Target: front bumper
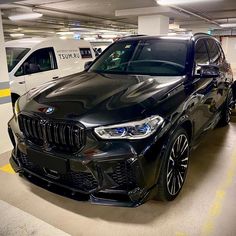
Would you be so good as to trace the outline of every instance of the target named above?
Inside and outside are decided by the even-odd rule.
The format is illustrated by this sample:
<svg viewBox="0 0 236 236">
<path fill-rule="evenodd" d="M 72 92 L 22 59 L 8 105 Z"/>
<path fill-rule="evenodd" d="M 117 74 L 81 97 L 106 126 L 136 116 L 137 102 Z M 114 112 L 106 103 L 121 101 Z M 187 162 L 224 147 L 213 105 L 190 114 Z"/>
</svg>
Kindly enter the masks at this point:
<svg viewBox="0 0 236 236">
<path fill-rule="evenodd" d="M 149 142 L 145 152 L 138 152 L 134 145 L 128 142 L 117 143 L 111 142 L 99 142 L 96 146 L 85 148 L 77 155 L 68 155 L 56 153 L 51 153 L 28 142 L 19 130 L 16 120 L 13 118 L 9 123 L 9 135 L 12 141 L 14 148 L 10 161 L 14 170 L 19 173 L 33 183 L 54 192 L 65 195 L 68 197 L 85 200 L 95 204 L 122 206 L 133 207 L 141 204 L 153 197 L 157 190 L 157 185 L 156 185 L 161 164 L 162 149 L 161 141 L 156 146 L 156 140 Z"/>
<path fill-rule="evenodd" d="M 27 160 L 27 156 L 21 153 L 24 157 L 15 156 L 13 151 L 10 159 L 10 163 L 13 169 L 32 183 L 49 190 L 75 199 L 89 201 L 92 203 L 96 204 L 133 207 L 140 205 L 149 199 L 154 191 L 155 187 L 148 189 L 142 186 L 142 182 L 141 177 L 133 176 L 131 172 L 136 170 L 138 174 L 140 170 L 137 164 L 132 163 L 130 167 L 129 172 L 125 174 L 121 166 L 117 171 L 117 166 L 120 166 L 120 161 L 100 164 L 100 168 L 97 169 L 97 175 L 98 179 L 94 178 L 91 181 L 91 176 L 88 172 L 84 172 L 78 169 L 77 172 L 71 170 L 64 174 L 60 174 L 61 180 L 50 175 L 38 166 L 33 166 L 31 162 Z M 80 173 L 86 174 L 85 178 L 78 176 Z M 82 181 L 87 182 L 86 187 L 81 187 L 86 185 Z M 132 183 L 132 178 L 137 183 Z M 111 171 L 112 169 L 116 171 L 115 173 Z M 105 165 L 108 167 L 104 170 Z"/>
</svg>

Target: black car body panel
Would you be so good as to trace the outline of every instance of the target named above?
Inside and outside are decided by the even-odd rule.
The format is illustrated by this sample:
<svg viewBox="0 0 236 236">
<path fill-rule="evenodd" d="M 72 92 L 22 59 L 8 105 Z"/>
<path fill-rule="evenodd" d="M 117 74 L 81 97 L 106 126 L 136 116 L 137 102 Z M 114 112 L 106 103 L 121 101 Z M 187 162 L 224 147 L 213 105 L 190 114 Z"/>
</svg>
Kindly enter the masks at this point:
<svg viewBox="0 0 236 236">
<path fill-rule="evenodd" d="M 164 152 L 170 136 L 179 125 L 185 127 L 191 140 L 191 147 L 197 145 L 201 136 L 208 130 L 214 128 L 221 117 L 221 110 L 227 96 L 227 91 L 232 85 L 232 73 L 229 66 L 225 60 L 220 63 L 219 67 L 220 73 L 218 77 L 211 77 L 203 78 L 194 76 L 194 45 L 197 40 L 210 37 L 200 34 L 190 38 L 179 39 L 187 42 L 188 49 L 185 75 L 173 76 L 164 76 L 106 73 L 99 73 L 87 71 L 51 82 L 44 88 L 36 89 L 21 97 L 17 103 L 19 112 L 9 122 L 9 135 L 14 146 L 11 159 L 11 164 L 15 170 L 41 184 L 55 186 L 59 189 L 65 189 L 73 194 L 83 194 L 93 203 L 123 206 L 138 206 L 154 195 L 158 188 L 158 179 Z M 155 134 L 144 139 L 130 140 L 123 140 L 101 139 L 94 132 L 94 128 L 101 126 L 111 125 L 144 119 L 156 114 L 164 118 L 163 124 L 156 130 Z M 136 37 L 135 41 L 145 38 L 155 39 L 157 37 Z M 47 113 L 47 108 L 53 108 L 53 113 Z M 132 37 L 122 41 L 133 41 Z M 97 58 L 95 62 L 100 59 L 103 54 Z"/>
</svg>

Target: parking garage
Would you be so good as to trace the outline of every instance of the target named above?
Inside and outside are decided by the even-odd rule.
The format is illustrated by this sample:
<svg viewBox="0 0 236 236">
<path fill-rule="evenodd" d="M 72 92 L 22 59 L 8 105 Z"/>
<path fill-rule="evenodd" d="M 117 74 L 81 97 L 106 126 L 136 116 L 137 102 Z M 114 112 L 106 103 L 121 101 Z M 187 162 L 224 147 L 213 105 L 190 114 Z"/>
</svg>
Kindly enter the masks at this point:
<svg viewBox="0 0 236 236">
<path fill-rule="evenodd" d="M 236 191 L 236 112 L 235 108 L 236 90 L 236 3 L 230 0 L 187 1 L 183 0 L 114 1 L 108 0 L 44 0 L 40 2 L 33 0 L 11 1 L 0 2 L 0 61 L 0 114 L 1 118 L 0 165 L 0 235 L 177 235 L 235 235 L 236 207 L 234 203 Z"/>
</svg>

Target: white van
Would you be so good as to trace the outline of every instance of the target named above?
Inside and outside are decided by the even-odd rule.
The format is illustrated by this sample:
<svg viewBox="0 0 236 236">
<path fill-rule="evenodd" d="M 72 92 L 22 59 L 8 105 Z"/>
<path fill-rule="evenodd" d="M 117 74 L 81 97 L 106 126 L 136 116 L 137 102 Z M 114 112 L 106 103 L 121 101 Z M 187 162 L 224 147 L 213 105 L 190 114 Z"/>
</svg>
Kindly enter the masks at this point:
<svg viewBox="0 0 236 236">
<path fill-rule="evenodd" d="M 10 85 L 13 104 L 17 98 L 29 90 L 46 82 L 76 73 L 84 70 L 84 64 L 95 59 L 95 54 L 90 43 L 82 40 L 53 38 L 28 38 L 10 41 L 5 43 L 10 81 Z"/>
</svg>

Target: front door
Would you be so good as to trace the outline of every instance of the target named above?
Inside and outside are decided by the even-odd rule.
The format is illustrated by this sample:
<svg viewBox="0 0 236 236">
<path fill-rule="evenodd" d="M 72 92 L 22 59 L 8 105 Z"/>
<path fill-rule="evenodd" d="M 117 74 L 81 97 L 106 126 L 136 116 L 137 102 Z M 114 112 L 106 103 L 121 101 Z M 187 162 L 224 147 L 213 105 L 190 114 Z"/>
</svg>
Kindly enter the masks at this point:
<svg viewBox="0 0 236 236">
<path fill-rule="evenodd" d="M 35 51 L 28 57 L 19 69 L 18 75 L 20 72 L 22 77 L 23 76 L 24 76 L 26 89 L 28 91 L 31 89 L 36 87 L 46 82 L 50 81 L 59 77 L 59 72 L 58 70 L 54 52 L 53 48 L 44 48 Z"/>
</svg>

